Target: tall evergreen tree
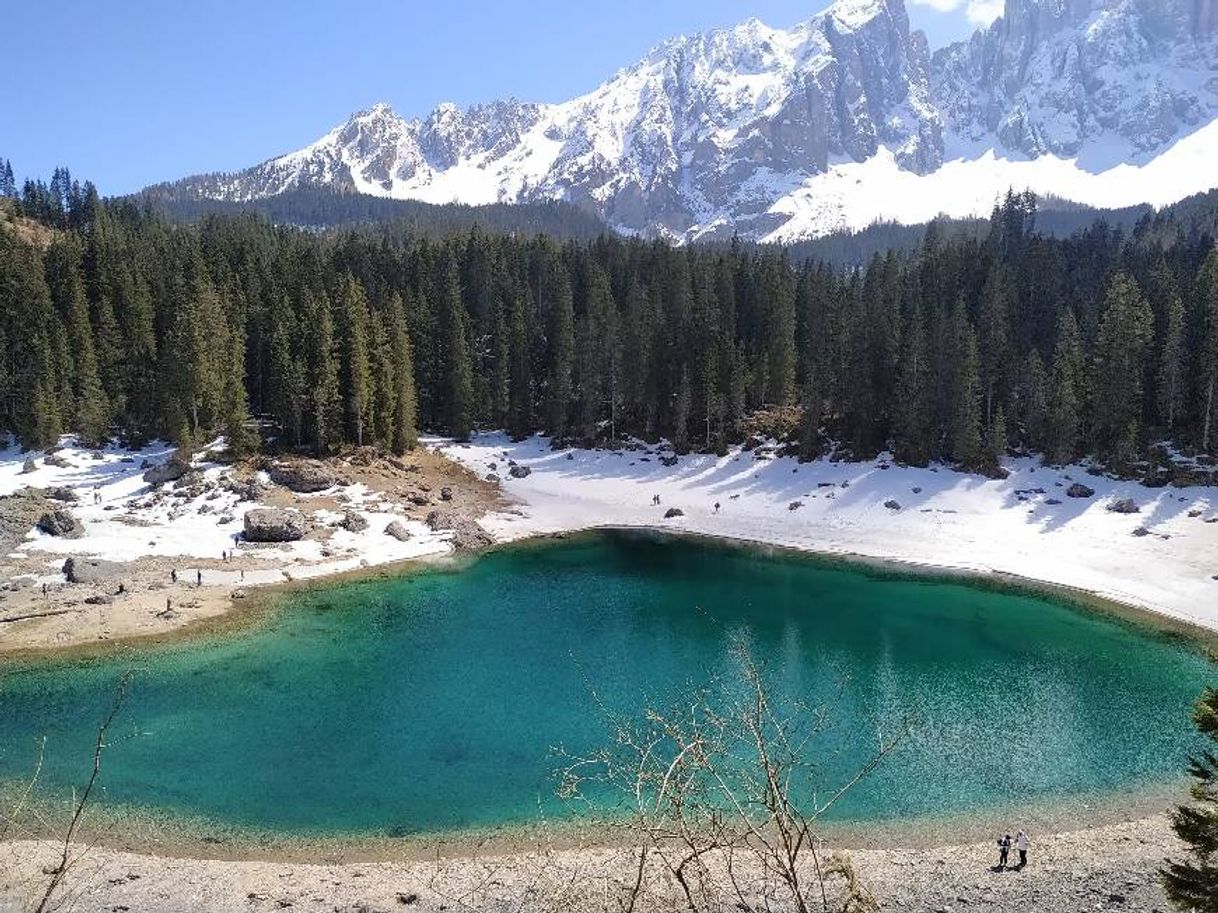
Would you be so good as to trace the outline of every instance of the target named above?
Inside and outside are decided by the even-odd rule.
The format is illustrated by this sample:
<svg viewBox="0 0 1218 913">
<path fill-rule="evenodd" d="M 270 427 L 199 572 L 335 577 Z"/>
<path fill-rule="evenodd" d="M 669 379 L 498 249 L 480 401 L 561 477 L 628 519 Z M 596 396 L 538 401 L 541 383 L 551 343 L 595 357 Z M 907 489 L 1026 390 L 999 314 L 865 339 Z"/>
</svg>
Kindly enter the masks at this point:
<svg viewBox="0 0 1218 913">
<path fill-rule="evenodd" d="M 1140 436 L 1143 411 L 1143 381 L 1150 344 L 1153 338 L 1153 316 L 1136 283 L 1126 273 L 1114 276 L 1108 288 L 1096 346 L 1093 389 L 1098 392 L 1093 407 L 1097 444 L 1103 453 L 1123 463 L 1134 458 Z"/>
<path fill-rule="evenodd" d="M 398 453 L 403 453 L 413 448 L 417 442 L 416 392 L 412 349 L 407 327 L 402 300 L 396 296 L 389 303 L 390 321 L 389 329 L 395 384 L 393 432 L 393 450 Z"/>
<path fill-rule="evenodd" d="M 471 357 L 467 340 L 464 310 L 456 265 L 450 263 L 445 275 L 439 314 L 439 338 L 441 361 L 444 379 L 441 398 L 441 419 L 451 435 L 458 440 L 468 440 L 472 431 L 473 415 L 473 382 Z"/>
<path fill-rule="evenodd" d="M 1052 369 L 1051 387 L 1049 397 L 1049 414 L 1046 441 L 1048 456 L 1053 463 L 1068 463 L 1078 456 L 1082 435 L 1082 411 L 1086 396 L 1085 364 L 1080 329 L 1073 313 L 1068 310 L 1059 319 Z"/>
</svg>

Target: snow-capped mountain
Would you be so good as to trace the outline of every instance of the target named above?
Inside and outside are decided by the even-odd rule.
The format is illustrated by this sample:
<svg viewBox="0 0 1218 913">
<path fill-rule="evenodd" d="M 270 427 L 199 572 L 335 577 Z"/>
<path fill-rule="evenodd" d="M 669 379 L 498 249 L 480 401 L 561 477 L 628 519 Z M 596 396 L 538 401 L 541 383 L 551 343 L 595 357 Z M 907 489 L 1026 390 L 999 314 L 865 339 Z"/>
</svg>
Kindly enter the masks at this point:
<svg viewBox="0 0 1218 913">
<path fill-rule="evenodd" d="M 793 30 L 774 30 L 753 19 L 733 28 L 667 42 L 587 95 L 557 105 L 499 101 L 463 110 L 445 103 L 423 120 L 404 120 L 383 103 L 356 115 L 309 147 L 240 172 L 187 178 L 167 189 L 176 195 L 240 201 L 270 196 L 298 187 L 331 187 L 402 199 L 473 204 L 561 199 L 589 208 L 621 230 L 688 241 L 731 232 L 765 240 L 791 240 L 886 219 L 915 223 L 939 215 L 984 214 L 1007 188 L 1026 188 L 1096 206 L 1163 205 L 1218 184 L 1218 7 L 1218 0 L 1007 0 L 1004 15 L 989 28 L 932 55 L 922 32 L 911 32 L 903 0 L 841 0 Z"/>
</svg>

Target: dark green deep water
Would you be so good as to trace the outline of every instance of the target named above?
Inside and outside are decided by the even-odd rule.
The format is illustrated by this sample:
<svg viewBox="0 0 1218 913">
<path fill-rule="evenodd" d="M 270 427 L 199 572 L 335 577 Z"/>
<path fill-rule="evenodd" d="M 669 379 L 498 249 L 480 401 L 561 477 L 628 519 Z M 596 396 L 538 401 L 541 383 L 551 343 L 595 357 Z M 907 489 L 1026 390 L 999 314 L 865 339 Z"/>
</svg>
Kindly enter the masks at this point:
<svg viewBox="0 0 1218 913">
<path fill-rule="evenodd" d="M 585 748 L 606 743 L 608 734 L 589 694 L 592 687 L 612 709 L 630 711 L 732 667 L 728 644 L 734 632 L 747 635 L 779 694 L 816 700 L 848 680 L 824 758 L 826 783 L 855 769 L 868 746 L 859 740 L 911 710 L 920 721 L 906 743 L 835 812 L 840 820 L 861 821 L 948 814 L 1154 785 L 1177 776 L 1193 743 L 1189 708 L 1214 670 L 1200 654 L 1174 638 L 1036 598 L 930 579 L 888 577 L 795 556 L 638 534 L 610 533 L 490 554 L 462 570 L 432 570 L 392 580 L 343 585 L 295 597 L 264 624 L 242 633 L 77 662 L 0 663 L 0 780 L 27 777 L 47 736 L 40 786 L 54 790 L 85 780 L 96 730 L 123 669 L 137 670 L 102 771 L 107 801 L 138 804 L 261 829 L 334 833 L 405 833 L 520 822 L 564 812 L 554 796 L 552 745 Z"/>
</svg>

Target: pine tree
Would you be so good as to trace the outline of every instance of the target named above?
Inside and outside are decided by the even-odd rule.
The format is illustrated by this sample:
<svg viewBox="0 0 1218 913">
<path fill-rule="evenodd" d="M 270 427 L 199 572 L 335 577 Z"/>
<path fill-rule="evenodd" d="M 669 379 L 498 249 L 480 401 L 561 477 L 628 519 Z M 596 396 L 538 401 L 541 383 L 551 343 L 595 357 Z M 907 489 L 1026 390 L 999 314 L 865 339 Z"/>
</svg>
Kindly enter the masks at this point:
<svg viewBox="0 0 1218 913">
<path fill-rule="evenodd" d="M 523 439 L 534 428 L 532 371 L 529 323 L 524 295 L 514 294 L 512 300 L 509 319 L 509 388 L 507 429 L 513 439 Z"/>
<path fill-rule="evenodd" d="M 978 341 L 982 388 L 984 392 L 985 404 L 984 420 L 988 425 L 992 424 L 995 406 L 1000 402 L 1009 367 L 1012 346 L 1009 316 L 1013 294 L 1011 277 L 1003 267 L 996 267 L 991 273 L 983 290 L 981 306 L 978 318 Z"/>
<path fill-rule="evenodd" d="M 1218 395 L 1218 251 L 1211 251 L 1204 263 L 1197 280 L 1199 320 L 1201 337 L 1197 360 L 1197 386 L 1200 393 L 1202 420 L 1200 440 L 1202 449 L 1209 451 L 1213 442 L 1213 426 Z"/>
<path fill-rule="evenodd" d="M 1184 861 L 1169 860 L 1160 874 L 1165 892 L 1172 903 L 1181 910 L 1197 913 L 1218 913 L 1218 754 L 1212 748 L 1190 758 L 1189 771 L 1193 779 L 1191 790 L 1192 804 L 1177 806 L 1171 817 L 1174 831 L 1188 849 L 1190 858 Z M 1207 688 L 1197 705 L 1194 715 L 1195 727 L 1211 742 L 1218 742 L 1218 690 Z"/>
<path fill-rule="evenodd" d="M 303 363 L 297 353 L 295 319 L 290 305 L 285 295 L 277 295 L 269 314 L 269 379 L 268 406 L 279 425 L 289 436 L 292 444 L 298 447 L 303 441 L 303 430 L 308 394 Z"/>
<path fill-rule="evenodd" d="M 395 384 L 393 432 L 393 451 L 403 453 L 413 448 L 417 442 L 416 391 L 412 350 L 407 328 L 404 305 L 396 295 L 389 303 L 390 319 L 389 329 Z"/>
<path fill-rule="evenodd" d="M 1157 377 L 1158 385 L 1158 408 L 1160 419 L 1169 432 L 1175 430 L 1177 419 L 1182 413 L 1184 400 L 1185 364 L 1184 309 L 1178 296 L 1172 295 L 1167 302 L 1166 323 L 1161 344 Z"/>
<path fill-rule="evenodd" d="M 324 455 L 337 440 L 342 411 L 342 400 L 334 334 L 334 324 L 328 299 L 323 295 L 314 297 L 305 291 L 302 309 L 309 315 L 309 332 L 305 334 L 306 343 L 305 356 L 306 372 L 311 388 L 309 407 L 314 448 L 319 455 Z"/>
<path fill-rule="evenodd" d="M 1004 409 L 1000 404 L 994 413 L 987 430 L 986 441 L 986 458 L 991 467 L 999 466 L 1007 451 L 1008 442 L 1006 417 Z"/>
<path fill-rule="evenodd" d="M 1093 407 L 1096 441 L 1101 452 L 1123 463 L 1134 458 L 1143 415 L 1143 381 L 1149 347 L 1153 337 L 1153 316 L 1136 283 L 1127 274 L 1118 274 L 1110 281 L 1098 334 L 1094 366 L 1096 399 Z"/>
<path fill-rule="evenodd" d="M 948 432 L 949 450 L 951 458 L 963 467 L 974 468 L 979 465 L 982 447 L 981 434 L 981 397 L 977 341 L 962 299 L 957 305 L 952 320 L 954 356 L 950 372 L 950 388 L 951 414 Z"/>
<path fill-rule="evenodd" d="M 1053 360 L 1048 419 L 1045 436 L 1048 458 L 1057 465 L 1071 462 L 1079 453 L 1082 435 L 1082 410 L 1086 392 L 1085 377 L 1085 365 L 1080 330 L 1073 313 L 1068 310 L 1059 319 L 1056 345 Z"/>
<path fill-rule="evenodd" d="M 446 274 L 439 315 L 439 336 L 444 376 L 441 400 L 441 417 L 449 433 L 458 441 L 468 440 L 471 434 L 473 418 L 473 385 L 471 357 L 467 341 L 464 311 L 456 266 L 450 263 Z"/>
<path fill-rule="evenodd" d="M 230 355 L 224 384 L 222 412 L 223 418 L 223 430 L 230 454 L 237 459 L 241 459 L 257 451 L 259 444 L 258 438 L 252 427 L 245 381 L 245 348 L 242 333 L 232 332 L 230 336 Z"/>
<path fill-rule="evenodd" d="M 366 295 L 361 283 L 348 273 L 340 289 L 338 306 L 340 343 L 341 389 L 345 420 L 349 438 L 354 440 L 358 446 L 363 446 L 365 433 L 371 425 L 372 395 L 373 380 L 369 350 L 369 313 Z"/>
<path fill-rule="evenodd" d="M 575 346 L 573 303 L 569 281 L 561 263 L 555 262 L 549 266 L 543 278 L 542 294 L 549 312 L 548 345 L 548 373 L 546 387 L 546 428 L 555 441 L 564 441 L 569 431 L 569 409 L 572 396 L 572 376 Z"/>
<path fill-rule="evenodd" d="M 915 305 L 903 334 L 894 405 L 894 454 L 898 460 L 916 466 L 925 466 L 929 460 L 931 451 L 929 438 L 930 410 L 929 406 L 930 372 L 929 358 L 921 308 Z"/>
</svg>

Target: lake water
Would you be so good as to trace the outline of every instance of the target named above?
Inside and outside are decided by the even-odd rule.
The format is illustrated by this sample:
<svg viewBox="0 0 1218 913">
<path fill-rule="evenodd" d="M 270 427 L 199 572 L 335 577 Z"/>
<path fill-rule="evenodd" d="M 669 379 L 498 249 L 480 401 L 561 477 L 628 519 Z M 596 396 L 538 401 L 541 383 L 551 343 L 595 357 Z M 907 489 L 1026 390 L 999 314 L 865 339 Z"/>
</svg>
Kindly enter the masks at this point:
<svg viewBox="0 0 1218 913">
<path fill-rule="evenodd" d="M 1191 647 L 1168 636 L 1039 598 L 948 581 L 886 575 L 790 555 L 623 531 L 495 552 L 459 569 L 437 569 L 299 594 L 253 629 L 87 660 L 0 663 L 0 780 L 28 777 L 46 736 L 41 789 L 64 789 L 87 778 L 93 739 L 124 670 L 136 672 L 103 763 L 105 800 L 186 813 L 234 825 L 288 832 L 402 834 L 523 822 L 567 811 L 555 797 L 556 745 L 578 751 L 609 743 L 610 734 L 592 694 L 613 710 L 632 713 L 734 668 L 729 644 L 745 636 L 777 695 L 816 701 L 841 688 L 829 733 L 816 749 L 827 786 L 852 772 L 872 748 L 874 733 L 912 714 L 916 722 L 908 740 L 833 813 L 839 820 L 858 821 L 945 815 L 1156 785 L 1179 775 L 1194 741 L 1188 714 L 1214 668 Z"/>
</svg>

